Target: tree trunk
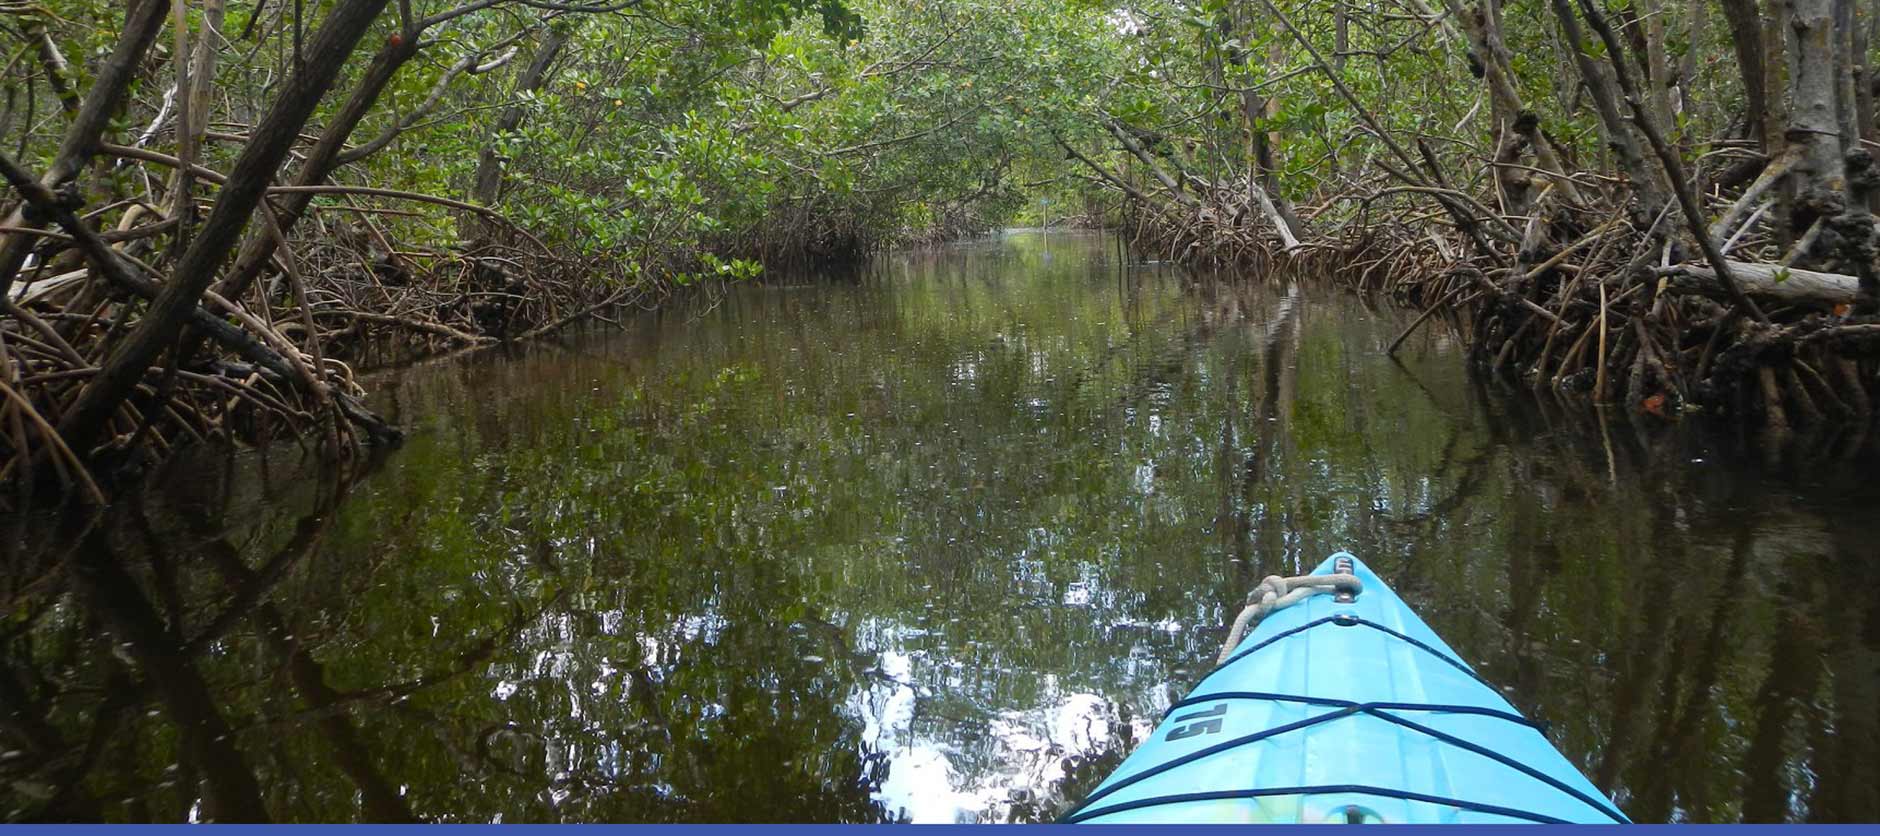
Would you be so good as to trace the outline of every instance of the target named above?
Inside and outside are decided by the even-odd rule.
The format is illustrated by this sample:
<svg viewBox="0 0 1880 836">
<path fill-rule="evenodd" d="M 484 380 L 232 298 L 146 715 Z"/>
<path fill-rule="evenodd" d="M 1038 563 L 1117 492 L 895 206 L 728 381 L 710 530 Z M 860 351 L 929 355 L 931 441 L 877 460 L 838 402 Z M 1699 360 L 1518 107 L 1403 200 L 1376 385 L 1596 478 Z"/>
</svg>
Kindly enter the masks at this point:
<svg viewBox="0 0 1880 836">
<path fill-rule="evenodd" d="M 1334 20 L 1334 52 L 1332 58 L 1332 64 L 1335 70 L 1342 72 L 1349 49 L 1349 6 L 1347 0 L 1335 0 L 1333 8 Z"/>
<path fill-rule="evenodd" d="M 169 5 L 167 0 L 143 0 L 127 14 L 124 28 L 111 54 L 100 67 L 76 116 L 68 128 L 52 166 L 42 175 L 41 184 L 56 190 L 75 177 L 95 154 L 102 136 L 134 81 L 143 58 L 161 30 Z M 4 297 L 38 238 L 27 232 L 9 233 L 0 247 L 0 297 Z M 28 221 L 17 207 L 3 223 L 6 228 L 43 229 L 43 221 Z"/>
<path fill-rule="evenodd" d="M 1621 97 L 1611 74 L 1618 68 L 1604 66 L 1588 52 L 1582 30 L 1568 0 L 1552 0 L 1552 5 L 1587 90 L 1593 101 L 1608 142 L 1618 157 L 1622 169 L 1630 180 L 1647 221 L 1663 206 L 1659 179 L 1654 170 L 1647 166 L 1635 134 L 1619 108 Z M 1625 61 L 1623 54 L 1608 54 L 1607 60 L 1613 62 Z"/>
<path fill-rule="evenodd" d="M 1798 232 L 1820 216 L 1837 212 L 1846 186 L 1840 137 L 1841 129 L 1837 106 L 1839 81 L 1834 14 L 1835 0 L 1788 0 L 1794 17 L 1791 23 L 1794 76 L 1790 85 L 1791 112 L 1786 139 L 1798 147 L 1797 165 L 1792 175 L 1805 210 L 1791 219 L 1792 229 Z"/>
<path fill-rule="evenodd" d="M 1527 136 L 1531 141 L 1538 167 L 1554 175 L 1553 182 L 1570 204 L 1583 205 L 1583 200 L 1576 185 L 1566 175 L 1566 169 L 1556 149 L 1535 120 L 1530 135 L 1522 130 L 1528 121 L 1522 117 L 1527 111 L 1513 81 L 1511 55 L 1502 36 L 1500 5 L 1494 0 L 1484 0 L 1478 5 L 1465 11 L 1453 0 L 1448 0 L 1447 6 L 1452 16 L 1463 21 L 1476 64 L 1488 90 L 1492 111 L 1496 118 L 1496 130 L 1511 136 Z"/>
<path fill-rule="evenodd" d="M 1258 124 L 1277 116 L 1277 103 L 1274 99 L 1244 90 L 1241 95 L 1242 116 L 1251 142 L 1252 159 L 1251 168 L 1252 185 L 1265 195 L 1276 217 L 1287 229 L 1282 231 L 1282 238 L 1291 240 L 1295 234 L 1304 234 L 1304 226 L 1292 203 L 1280 190 L 1277 177 L 1279 169 L 1279 132 L 1259 130 Z M 1269 48 L 1268 66 L 1282 66 L 1285 58 L 1277 39 Z M 1250 51 L 1242 49 L 1237 56 L 1238 62 L 1244 67 L 1250 59 Z"/>
<path fill-rule="evenodd" d="M 1147 167 L 1151 175 L 1167 189 L 1175 200 L 1185 205 L 1196 205 L 1197 201 L 1185 191 L 1180 180 L 1163 169 L 1131 135 L 1129 129 L 1113 118 L 1105 117 L 1105 126 L 1122 147 Z"/>
<path fill-rule="evenodd" d="M 35 46 L 46 74 L 46 80 L 59 100 L 61 108 L 69 115 L 76 115 L 83 103 L 76 89 L 77 84 L 71 66 L 52 38 L 43 21 L 34 19 L 24 27 L 23 33 Z"/>
<path fill-rule="evenodd" d="M 1703 0 L 1689 0 L 1687 9 L 1686 30 L 1686 51 L 1680 61 L 1675 81 L 1678 88 L 1677 100 L 1674 104 L 1676 114 L 1683 114 L 1692 108 L 1697 72 L 1697 61 L 1704 32 L 1707 12 L 1707 3 Z"/>
<path fill-rule="evenodd" d="M 359 123 L 364 119 L 400 68 L 419 52 L 418 32 L 405 34 L 381 47 L 347 101 L 336 113 L 302 165 L 293 182 L 294 186 L 311 186 L 323 184 L 336 166 L 336 160 Z M 226 299 L 238 299 L 269 265 L 277 245 L 277 239 L 268 233 L 249 236 L 225 278 L 214 289 Z M 288 194 L 276 200 L 276 216 L 284 236 L 291 231 L 304 214 L 314 195 L 304 192 Z"/>
<path fill-rule="evenodd" d="M 1279 138 L 1276 132 L 1262 129 L 1261 125 L 1277 113 L 1277 104 L 1274 99 L 1249 89 L 1241 89 L 1236 98 L 1236 106 L 1222 111 L 1223 126 L 1230 126 L 1237 121 L 1244 139 L 1243 153 L 1247 168 L 1247 193 L 1261 213 L 1274 223 L 1283 241 L 1296 242 L 1296 234 L 1303 231 L 1303 225 L 1290 202 L 1279 189 L 1277 179 Z M 1215 29 L 1222 44 L 1237 40 L 1244 43 L 1252 40 L 1249 23 L 1242 15 L 1233 14 L 1231 8 L 1223 8 L 1217 15 Z M 1251 49 L 1243 44 L 1226 52 L 1225 62 L 1244 70 L 1250 63 Z M 1214 83 L 1225 90 L 1229 86 L 1222 61 L 1214 60 L 1209 68 Z M 1268 66 L 1279 66 L 1284 60 L 1283 52 L 1276 43 L 1269 46 Z"/>
<path fill-rule="evenodd" d="M 1764 73 L 1763 111 L 1760 115 L 1765 153 L 1772 158 L 1787 148 L 1786 131 L 1789 120 L 1789 98 L 1792 68 L 1788 45 L 1791 2 L 1782 1 L 1766 3 L 1762 16 L 1762 35 L 1760 41 L 1764 53 L 1760 62 Z"/>
<path fill-rule="evenodd" d="M 1666 46 L 1666 32 L 1665 13 L 1658 0 L 1641 0 L 1645 15 L 1643 30 L 1647 91 L 1647 103 L 1653 111 L 1652 117 L 1662 132 L 1675 137 L 1679 132 L 1671 101 L 1671 89 L 1673 82 Z"/>
<path fill-rule="evenodd" d="M 1869 141 L 1880 140 L 1880 125 L 1876 125 L 1874 86 L 1876 80 L 1873 75 L 1869 53 L 1875 28 L 1880 26 L 1880 0 L 1865 9 L 1864 14 L 1858 14 L 1853 33 L 1854 73 L 1856 112 L 1859 138 Z"/>
<path fill-rule="evenodd" d="M 215 277 L 217 267 L 226 259 L 307 121 L 337 77 L 354 48 L 389 0 L 341 0 L 328 14 L 314 38 L 305 62 L 287 81 L 230 170 L 228 179 L 197 237 L 179 259 L 168 282 L 129 335 L 84 388 L 59 425 L 60 434 L 73 451 L 83 457 L 159 353 L 171 346 Z"/>
<path fill-rule="evenodd" d="M 184 163 L 172 171 L 171 180 L 173 215 L 181 220 L 181 229 L 187 231 L 194 224 L 193 188 L 188 166 L 197 162 L 198 152 L 206 135 L 210 101 L 222 37 L 221 28 L 225 10 L 224 0 L 205 0 L 201 5 L 202 26 L 186 63 L 180 54 L 177 58 L 179 68 L 178 159 Z M 186 246 L 186 239 L 179 239 L 179 244 Z"/>
<path fill-rule="evenodd" d="M 1762 22 L 1754 0 L 1721 0 L 1724 16 L 1729 29 L 1745 98 L 1746 135 L 1763 145 L 1763 152 L 1773 158 L 1775 151 L 1765 143 L 1766 87 Z"/>
<path fill-rule="evenodd" d="M 1838 128 L 1840 136 L 1840 152 L 1844 155 L 1858 149 L 1860 136 L 1858 99 L 1856 95 L 1857 68 L 1861 62 L 1860 54 L 1856 50 L 1856 43 L 1865 39 L 1859 36 L 1859 27 L 1856 17 L 1856 0 L 1833 0 L 1833 38 L 1835 53 L 1835 93 Z"/>
<path fill-rule="evenodd" d="M 524 114 L 524 107 L 519 103 L 504 108 L 480 153 L 469 202 L 485 206 L 493 205 L 500 195 L 503 180 L 502 157 L 497 148 L 497 141 L 501 136 L 518 129 Z M 565 29 L 550 25 L 531 61 L 517 82 L 516 95 L 520 96 L 540 89 L 549 78 L 549 69 L 569 39 L 570 33 Z"/>
</svg>

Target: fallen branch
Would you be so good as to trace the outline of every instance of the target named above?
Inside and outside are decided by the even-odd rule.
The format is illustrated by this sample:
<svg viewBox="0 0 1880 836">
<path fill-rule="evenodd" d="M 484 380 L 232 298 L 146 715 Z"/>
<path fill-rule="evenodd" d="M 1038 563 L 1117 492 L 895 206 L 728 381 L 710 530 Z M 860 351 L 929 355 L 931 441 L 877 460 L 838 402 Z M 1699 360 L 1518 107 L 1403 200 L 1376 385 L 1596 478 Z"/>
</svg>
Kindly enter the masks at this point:
<svg viewBox="0 0 1880 836">
<path fill-rule="evenodd" d="M 1855 302 L 1859 294 L 1858 278 L 1849 275 L 1806 270 L 1771 264 L 1729 261 L 1729 269 L 1743 292 L 1795 304 L 1815 304 L 1829 306 Z M 1672 277 L 1672 287 L 1679 290 L 1702 293 L 1719 298 L 1728 298 L 1728 291 L 1717 278 L 1715 271 L 1705 264 L 1684 264 L 1658 270 L 1658 274 Z"/>
</svg>

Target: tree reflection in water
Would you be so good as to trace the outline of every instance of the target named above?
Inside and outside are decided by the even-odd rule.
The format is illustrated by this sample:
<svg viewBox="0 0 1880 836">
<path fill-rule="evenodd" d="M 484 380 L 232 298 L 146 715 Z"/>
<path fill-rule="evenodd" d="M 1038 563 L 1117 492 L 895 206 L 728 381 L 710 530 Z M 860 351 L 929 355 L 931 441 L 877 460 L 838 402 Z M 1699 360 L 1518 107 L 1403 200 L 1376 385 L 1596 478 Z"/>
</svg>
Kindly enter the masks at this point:
<svg viewBox="0 0 1880 836">
<path fill-rule="evenodd" d="M 1298 571 L 1340 547 L 1359 552 L 1523 710 L 1552 723 L 1560 747 L 1639 821 L 1880 819 L 1880 614 L 1875 593 L 1876 491 L 1853 464 L 1768 465 L 1727 437 L 1633 425 L 1623 416 L 1509 396 L 1469 376 L 1442 327 L 1420 330 L 1396 364 L 1383 354 L 1403 319 L 1302 283 L 1226 282 L 1116 264 L 1103 241 L 1053 234 L 897 255 L 861 279 L 740 289 L 709 309 L 649 315 L 622 332 L 408 370 L 382 389 L 416 431 L 407 447 L 352 475 L 310 472 L 281 451 L 178 466 L 102 517 L 14 517 L 0 581 L 8 606 L 0 657 L 0 811 L 10 820 L 728 821 L 1047 820 L 1098 782 L 1204 672 L 1237 600 L 1265 573 Z"/>
</svg>

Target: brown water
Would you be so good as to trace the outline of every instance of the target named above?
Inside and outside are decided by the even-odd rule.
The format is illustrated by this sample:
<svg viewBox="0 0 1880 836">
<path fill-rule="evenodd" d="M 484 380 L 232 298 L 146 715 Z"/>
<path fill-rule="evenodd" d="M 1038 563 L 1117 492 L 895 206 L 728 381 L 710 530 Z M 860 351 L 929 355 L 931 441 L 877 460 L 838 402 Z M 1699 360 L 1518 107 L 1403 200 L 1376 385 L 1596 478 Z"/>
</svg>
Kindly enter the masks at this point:
<svg viewBox="0 0 1880 836">
<path fill-rule="evenodd" d="M 1397 364 L 1382 351 L 1407 320 L 1349 296 L 1281 282 L 1216 284 L 1156 266 L 1121 267 L 1103 238 L 1029 233 L 888 258 L 865 277 L 741 289 L 604 332 L 416 368 L 378 382 L 383 405 L 415 430 L 409 443 L 345 481 L 305 464 L 293 448 L 180 465 L 99 520 L 44 515 L 6 520 L 0 656 L 0 814 L 11 820 L 875 821 L 1039 820 L 1090 789 L 1206 669 L 1236 602 L 1263 574 L 1295 572 L 1344 547 L 1359 553 L 1520 708 L 1554 725 L 1561 748 L 1637 820 L 1880 820 L 1880 494 L 1869 463 L 1763 466 L 1730 441 L 1640 428 L 1475 384 L 1440 327 L 1414 336 Z"/>
</svg>

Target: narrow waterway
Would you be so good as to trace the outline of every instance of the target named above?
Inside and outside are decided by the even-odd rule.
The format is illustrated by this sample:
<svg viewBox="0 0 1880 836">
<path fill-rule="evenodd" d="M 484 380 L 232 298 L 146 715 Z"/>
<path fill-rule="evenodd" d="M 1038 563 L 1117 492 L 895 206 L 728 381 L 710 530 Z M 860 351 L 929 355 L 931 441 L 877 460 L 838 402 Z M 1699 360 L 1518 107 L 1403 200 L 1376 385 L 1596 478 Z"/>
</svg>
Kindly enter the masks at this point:
<svg viewBox="0 0 1880 836">
<path fill-rule="evenodd" d="M 1238 601 L 1264 574 L 1299 572 L 1338 548 L 1356 551 L 1519 708 L 1552 725 L 1560 748 L 1638 821 L 1880 820 L 1880 485 L 1869 462 L 1767 466 L 1732 443 L 1512 397 L 1472 380 L 1442 327 L 1425 328 L 1393 362 L 1383 351 L 1408 318 L 1302 284 L 1201 281 L 1161 265 L 1121 265 L 1111 239 L 1033 232 L 890 256 L 861 276 L 744 287 L 583 335 L 409 369 L 376 381 L 384 407 L 414 430 L 409 443 L 343 482 L 305 464 L 295 447 L 179 465 L 101 518 L 18 517 L 4 524 L 0 669 L 0 817 L 168 821 L 257 816 L 296 821 L 1022 821 L 1048 818 L 1092 787 L 1206 670 Z"/>
</svg>

